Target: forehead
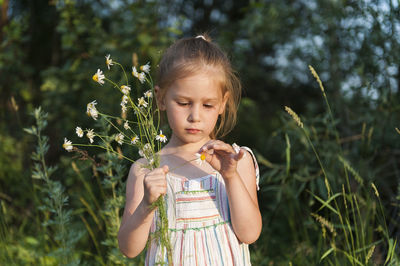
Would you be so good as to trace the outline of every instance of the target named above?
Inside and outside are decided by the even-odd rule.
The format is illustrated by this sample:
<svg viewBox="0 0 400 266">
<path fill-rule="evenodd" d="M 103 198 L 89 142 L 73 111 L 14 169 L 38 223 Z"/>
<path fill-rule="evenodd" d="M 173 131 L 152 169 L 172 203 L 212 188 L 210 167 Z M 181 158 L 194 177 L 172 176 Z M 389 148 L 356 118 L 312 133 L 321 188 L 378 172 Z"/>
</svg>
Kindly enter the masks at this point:
<svg viewBox="0 0 400 266">
<path fill-rule="evenodd" d="M 209 70 L 197 72 L 180 79 L 174 81 L 171 85 L 167 92 L 171 97 L 196 98 L 207 99 L 222 99 L 223 94 L 222 90 L 223 84 L 223 73 L 215 69 L 213 71 Z"/>
</svg>

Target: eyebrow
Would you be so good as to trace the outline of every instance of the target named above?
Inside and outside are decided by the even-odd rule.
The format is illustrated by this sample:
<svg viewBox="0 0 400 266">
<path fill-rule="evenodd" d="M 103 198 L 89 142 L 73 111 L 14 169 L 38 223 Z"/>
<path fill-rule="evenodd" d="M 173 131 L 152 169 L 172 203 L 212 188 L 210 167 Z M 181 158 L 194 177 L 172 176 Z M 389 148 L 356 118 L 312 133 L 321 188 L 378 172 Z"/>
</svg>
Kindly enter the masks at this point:
<svg viewBox="0 0 400 266">
<path fill-rule="evenodd" d="M 174 98 L 189 100 L 191 100 L 191 97 L 182 95 L 174 95 Z M 213 102 L 214 101 L 219 101 L 219 98 L 203 98 L 202 101 L 207 101 L 205 102 L 209 101 Z"/>
</svg>

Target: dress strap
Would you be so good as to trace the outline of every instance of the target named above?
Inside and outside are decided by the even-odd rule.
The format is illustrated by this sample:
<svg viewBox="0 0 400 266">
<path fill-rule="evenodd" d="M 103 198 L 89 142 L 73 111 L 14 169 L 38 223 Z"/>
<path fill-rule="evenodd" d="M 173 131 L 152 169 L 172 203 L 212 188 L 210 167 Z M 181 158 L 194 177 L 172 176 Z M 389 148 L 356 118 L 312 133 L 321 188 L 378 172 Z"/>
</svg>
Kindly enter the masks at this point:
<svg viewBox="0 0 400 266">
<path fill-rule="evenodd" d="M 256 175 L 256 180 L 257 190 L 259 190 L 259 180 L 260 176 L 259 173 L 259 169 L 258 164 L 256 158 L 254 154 L 250 148 L 245 146 L 239 146 L 235 143 L 233 143 L 232 146 L 236 152 L 237 153 L 239 152 L 241 148 L 244 149 L 249 152 L 252 157 L 255 169 Z M 246 152 L 245 155 L 246 157 Z"/>
</svg>

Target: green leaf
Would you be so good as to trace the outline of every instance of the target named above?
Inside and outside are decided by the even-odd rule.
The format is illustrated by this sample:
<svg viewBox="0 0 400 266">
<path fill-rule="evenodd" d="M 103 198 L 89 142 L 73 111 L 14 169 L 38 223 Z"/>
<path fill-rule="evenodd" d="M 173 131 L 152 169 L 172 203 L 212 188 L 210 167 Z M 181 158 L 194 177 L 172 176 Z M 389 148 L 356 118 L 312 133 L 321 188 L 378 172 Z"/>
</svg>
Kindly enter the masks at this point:
<svg viewBox="0 0 400 266">
<path fill-rule="evenodd" d="M 328 250 L 321 256 L 320 261 L 320 262 L 331 253 L 334 251 L 334 248 L 331 248 Z"/>
</svg>

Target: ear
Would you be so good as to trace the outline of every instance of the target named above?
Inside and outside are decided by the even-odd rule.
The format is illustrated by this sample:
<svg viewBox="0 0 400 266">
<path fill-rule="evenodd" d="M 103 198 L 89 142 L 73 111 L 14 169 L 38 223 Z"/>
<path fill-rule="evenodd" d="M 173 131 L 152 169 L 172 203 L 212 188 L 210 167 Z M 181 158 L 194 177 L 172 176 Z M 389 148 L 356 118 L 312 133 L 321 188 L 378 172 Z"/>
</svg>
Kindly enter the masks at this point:
<svg viewBox="0 0 400 266">
<path fill-rule="evenodd" d="M 219 114 L 222 114 L 224 112 L 228 98 L 229 98 L 229 92 L 225 92 L 225 95 L 224 93 L 222 103 L 219 110 Z"/>
<path fill-rule="evenodd" d="M 160 87 L 156 85 L 154 88 L 155 92 L 157 105 L 159 109 L 159 110 L 164 111 L 165 111 L 166 107 L 165 106 L 165 102 L 164 97 L 161 97 Z"/>
</svg>

